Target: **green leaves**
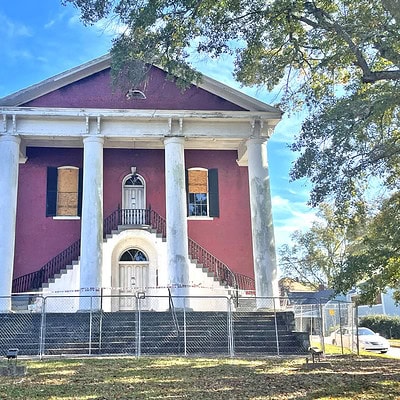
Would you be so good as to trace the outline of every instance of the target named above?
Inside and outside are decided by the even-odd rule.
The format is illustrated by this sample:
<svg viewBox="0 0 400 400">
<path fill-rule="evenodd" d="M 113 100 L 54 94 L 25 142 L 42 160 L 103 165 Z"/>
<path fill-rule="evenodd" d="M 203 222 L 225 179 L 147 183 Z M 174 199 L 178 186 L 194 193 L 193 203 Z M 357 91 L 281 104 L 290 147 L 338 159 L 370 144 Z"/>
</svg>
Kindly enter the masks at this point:
<svg viewBox="0 0 400 400">
<path fill-rule="evenodd" d="M 398 133 L 400 98 L 394 84 L 390 82 L 380 82 L 374 85 L 360 87 L 354 93 L 337 99 L 328 100 L 317 110 L 306 119 L 299 137 L 291 149 L 302 153 L 293 167 L 291 177 L 295 179 L 306 177 L 312 180 L 311 204 L 315 205 L 333 195 L 335 196 L 338 203 L 356 198 L 354 191 L 362 193 L 370 184 L 371 178 L 383 185 L 394 184 L 398 175 L 399 151 Z"/>
<path fill-rule="evenodd" d="M 322 284 L 333 289 L 338 293 L 347 293 L 355 288 L 359 294 L 359 300 L 364 304 L 373 304 L 379 294 L 393 288 L 395 298 L 400 300 L 400 194 L 396 192 L 388 199 L 383 201 L 374 214 L 368 216 L 365 212 L 364 204 L 359 204 L 357 209 L 350 211 L 345 208 L 338 210 L 323 204 L 318 215 L 319 219 L 310 229 L 304 232 L 296 232 L 292 237 L 293 247 L 285 246 L 280 249 L 281 266 L 284 274 L 315 286 Z"/>
<path fill-rule="evenodd" d="M 303 109 L 309 113 L 291 149 L 300 155 L 291 172 L 291 179 L 308 178 L 312 185 L 310 202 L 313 207 L 330 200 L 334 205 L 337 219 L 327 218 L 350 230 L 350 222 L 367 215 L 368 207 L 374 211 L 376 203 L 372 194 L 384 190 L 391 195 L 397 195 L 400 179 L 400 90 L 400 1 L 394 0 L 257 0 L 61 0 L 80 9 L 83 23 L 92 24 L 103 18 L 113 18 L 126 29 L 113 43 L 113 80 L 130 88 L 145 80 L 149 64 L 162 66 L 182 89 L 201 78 L 192 68 L 189 54 L 193 50 L 216 57 L 226 54 L 234 55 L 234 77 L 245 85 L 264 85 L 270 89 L 279 86 L 282 94 L 281 105 L 284 110 Z M 343 290 L 361 281 L 365 292 L 371 294 L 387 284 L 394 287 L 398 279 L 395 271 L 399 265 L 395 250 L 400 247 L 400 236 L 392 234 L 384 241 L 382 224 L 389 222 L 382 216 L 390 214 L 393 221 L 398 219 L 385 204 L 381 211 L 369 223 L 361 250 L 347 252 L 344 263 L 342 254 L 330 254 L 326 245 L 349 240 L 347 231 L 333 230 L 334 238 L 324 237 L 318 226 L 314 226 L 309 235 L 295 237 L 301 249 L 287 250 L 288 261 L 301 258 L 303 266 L 316 268 L 322 274 L 312 278 L 317 282 L 321 279 L 331 283 L 333 271 L 344 270 L 336 284 Z M 324 270 L 324 262 L 330 259 L 329 270 Z"/>
<path fill-rule="evenodd" d="M 305 232 L 297 231 L 291 236 L 293 244 L 290 248 L 287 244 L 280 249 L 280 265 L 283 275 L 297 279 L 301 282 L 314 286 L 316 288 L 321 285 L 332 288 L 335 277 L 341 272 L 346 259 L 346 254 L 351 243 L 357 236 L 357 230 L 355 226 L 347 221 L 342 220 L 336 217 L 331 207 L 326 204 L 322 204 L 319 209 L 318 220 L 312 224 L 311 228 Z"/>
<path fill-rule="evenodd" d="M 384 201 L 380 209 L 373 217 L 371 217 L 366 225 L 364 233 L 358 247 L 353 250 L 348 256 L 345 268 L 335 279 L 335 287 L 340 291 L 346 291 L 357 285 L 360 289 L 361 301 L 371 304 L 380 292 L 385 292 L 389 288 L 394 289 L 395 296 L 399 297 L 400 293 L 400 223 L 399 219 L 400 207 L 400 193 L 394 193 L 389 199 Z"/>
<path fill-rule="evenodd" d="M 114 46 L 127 48 L 129 43 L 142 61 L 150 63 L 156 60 L 172 74 L 179 73 L 185 75 L 190 64 L 187 57 L 189 47 L 218 58 L 223 53 L 236 54 L 235 77 L 242 83 L 248 85 L 265 85 L 271 89 L 280 83 L 286 90 L 284 105 L 313 104 L 327 96 L 331 98 L 337 84 L 341 84 L 345 92 L 348 85 L 361 81 L 374 82 L 381 80 L 398 80 L 400 76 L 398 69 L 399 51 L 399 30 L 396 10 L 386 1 L 378 1 L 373 4 L 366 0 L 348 1 L 335 1 L 273 0 L 269 1 L 219 0 L 146 0 L 63 0 L 64 4 L 69 2 L 81 10 L 81 17 L 84 22 L 90 24 L 107 17 L 121 22 L 128 29 L 115 41 Z M 126 42 L 127 46 L 121 46 L 121 42 Z"/>
</svg>

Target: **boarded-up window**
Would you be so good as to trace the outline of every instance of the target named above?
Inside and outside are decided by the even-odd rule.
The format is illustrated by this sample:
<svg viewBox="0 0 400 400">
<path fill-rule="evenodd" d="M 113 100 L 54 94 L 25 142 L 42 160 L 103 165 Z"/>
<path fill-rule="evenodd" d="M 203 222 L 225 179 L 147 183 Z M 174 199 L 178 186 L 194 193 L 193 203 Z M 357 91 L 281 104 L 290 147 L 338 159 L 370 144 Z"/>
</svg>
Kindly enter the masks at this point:
<svg viewBox="0 0 400 400">
<path fill-rule="evenodd" d="M 76 216 L 78 209 L 78 168 L 68 167 L 61 167 L 58 171 L 58 185 L 57 208 L 57 216 Z"/>
<path fill-rule="evenodd" d="M 218 175 L 218 171 L 215 169 L 208 170 L 199 168 L 195 168 L 187 170 L 187 183 L 188 205 L 188 216 L 202 216 L 219 217 Z"/>
<path fill-rule="evenodd" d="M 79 216 L 81 212 L 82 186 L 82 170 L 75 167 L 66 167 L 47 167 L 47 186 L 46 209 L 46 216 Z"/>
<path fill-rule="evenodd" d="M 188 172 L 189 188 L 189 193 L 205 193 L 205 195 L 208 191 L 208 177 L 207 170 L 189 170 Z"/>
<path fill-rule="evenodd" d="M 188 171 L 188 202 L 189 216 L 208 216 L 208 177 L 207 170 L 197 169 L 193 169 Z"/>
</svg>

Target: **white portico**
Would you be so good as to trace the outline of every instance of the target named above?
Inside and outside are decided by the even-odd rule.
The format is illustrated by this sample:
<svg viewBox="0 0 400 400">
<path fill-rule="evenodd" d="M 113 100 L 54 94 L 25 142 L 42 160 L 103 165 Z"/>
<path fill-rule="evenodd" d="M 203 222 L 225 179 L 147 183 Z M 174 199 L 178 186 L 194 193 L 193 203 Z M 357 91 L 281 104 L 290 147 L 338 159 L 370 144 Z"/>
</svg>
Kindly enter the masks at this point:
<svg viewBox="0 0 400 400">
<path fill-rule="evenodd" d="M 102 62 L 73 71 L 57 80 L 35 86 L 32 91 L 16 94 L 0 100 L 2 123 L 0 134 L 0 203 L 2 211 L 0 222 L 0 257 L 2 264 L 0 271 L 0 296 L 10 296 L 13 269 L 18 177 L 18 164 L 26 161 L 25 148 L 32 147 L 83 148 L 83 175 L 81 229 L 80 288 L 89 294 L 101 288 L 103 256 L 103 149 L 155 149 L 165 151 L 165 196 L 167 243 L 168 285 L 177 290 L 174 294 L 185 294 L 185 287 L 188 283 L 188 237 L 186 215 L 185 176 L 185 150 L 237 150 L 237 164 L 248 168 L 255 282 L 258 296 L 277 296 L 276 264 L 268 171 L 266 155 L 266 143 L 281 115 L 280 111 L 222 85 L 208 78 L 204 79 L 203 88 L 228 99 L 250 111 L 204 111 L 137 109 L 88 109 L 45 107 L 20 107 L 32 96 L 54 89 L 54 85 L 64 85 L 82 75 L 83 69 L 86 75 L 109 64 Z M 0 312 L 10 310 L 9 300 L 1 302 Z"/>
</svg>

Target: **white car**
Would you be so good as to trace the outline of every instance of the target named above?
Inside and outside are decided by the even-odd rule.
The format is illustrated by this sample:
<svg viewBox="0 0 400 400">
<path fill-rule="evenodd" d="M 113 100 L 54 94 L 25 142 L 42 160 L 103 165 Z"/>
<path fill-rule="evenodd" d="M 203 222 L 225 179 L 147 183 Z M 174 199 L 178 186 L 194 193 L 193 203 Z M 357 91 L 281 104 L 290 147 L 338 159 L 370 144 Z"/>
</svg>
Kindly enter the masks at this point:
<svg viewBox="0 0 400 400">
<path fill-rule="evenodd" d="M 363 327 L 359 327 L 358 332 L 359 348 L 363 350 L 374 351 L 378 351 L 381 353 L 385 353 L 389 350 L 390 346 L 388 341 L 377 333 L 373 332 L 371 329 Z M 355 328 L 342 327 L 333 332 L 331 335 L 332 344 L 335 345 L 341 346 L 343 342 L 343 347 L 350 348 L 354 350 L 357 348 L 357 336 Z"/>
</svg>

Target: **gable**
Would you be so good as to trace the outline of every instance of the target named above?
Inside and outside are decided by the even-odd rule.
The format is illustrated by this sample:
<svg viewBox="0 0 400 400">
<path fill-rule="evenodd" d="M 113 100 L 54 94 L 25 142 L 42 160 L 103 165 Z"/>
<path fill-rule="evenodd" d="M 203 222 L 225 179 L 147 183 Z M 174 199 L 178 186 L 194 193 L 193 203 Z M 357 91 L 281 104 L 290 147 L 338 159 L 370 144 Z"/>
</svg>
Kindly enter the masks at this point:
<svg viewBox="0 0 400 400">
<path fill-rule="evenodd" d="M 267 112 L 273 114 L 279 120 L 282 114 L 280 110 L 204 75 L 199 85 L 193 85 L 185 91 L 178 89 L 174 83 L 165 79 L 167 73 L 160 68 L 153 66 L 148 80 L 139 89 L 145 92 L 146 100 L 132 99 L 127 99 L 126 94 L 111 87 L 110 71 L 111 59 L 110 55 L 105 55 L 52 77 L 0 99 L 0 106 L 11 106 L 54 107 L 120 109 L 182 110 L 231 111 L 246 111 Z"/>
<path fill-rule="evenodd" d="M 166 79 L 166 73 L 162 70 L 153 66 L 146 81 L 138 87 L 145 95 L 145 99 L 127 97 L 127 93 L 118 88 L 112 86 L 110 72 L 110 67 L 66 85 L 32 100 L 22 104 L 22 106 L 35 107 L 80 108 L 118 109 L 146 109 L 169 110 L 210 110 L 233 111 L 243 111 L 243 108 L 203 89 L 194 85 L 183 91 L 176 86 L 174 82 Z"/>
</svg>

